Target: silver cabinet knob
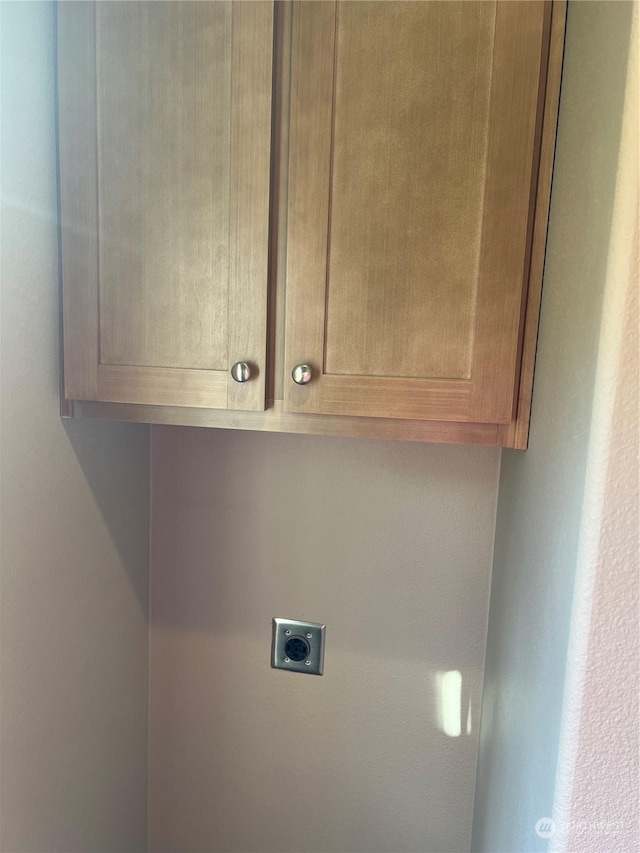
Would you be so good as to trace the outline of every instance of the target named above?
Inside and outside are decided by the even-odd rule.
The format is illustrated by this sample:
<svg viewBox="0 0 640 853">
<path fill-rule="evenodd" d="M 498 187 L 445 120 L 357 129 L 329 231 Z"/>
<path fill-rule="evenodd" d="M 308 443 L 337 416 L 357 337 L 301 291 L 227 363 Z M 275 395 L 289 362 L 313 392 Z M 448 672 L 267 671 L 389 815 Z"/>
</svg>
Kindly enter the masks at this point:
<svg viewBox="0 0 640 853">
<path fill-rule="evenodd" d="M 306 364 L 298 364 L 292 369 L 292 380 L 299 385 L 306 385 L 311 381 L 312 375 L 312 369 L 310 365 Z"/>
<path fill-rule="evenodd" d="M 245 362 L 236 362 L 231 368 L 231 375 L 234 380 L 239 383 L 243 383 L 249 380 L 251 376 L 251 367 Z"/>
</svg>

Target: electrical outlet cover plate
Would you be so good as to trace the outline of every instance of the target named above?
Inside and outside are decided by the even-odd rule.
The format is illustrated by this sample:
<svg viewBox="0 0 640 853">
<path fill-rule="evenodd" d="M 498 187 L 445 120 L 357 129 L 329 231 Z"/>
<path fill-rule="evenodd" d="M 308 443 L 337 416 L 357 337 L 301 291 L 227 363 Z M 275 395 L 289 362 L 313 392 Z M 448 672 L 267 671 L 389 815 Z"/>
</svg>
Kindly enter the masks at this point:
<svg viewBox="0 0 640 853">
<path fill-rule="evenodd" d="M 323 675 L 325 625 L 320 623 L 308 622 L 278 618 L 273 618 L 272 667 L 309 674 Z"/>
</svg>

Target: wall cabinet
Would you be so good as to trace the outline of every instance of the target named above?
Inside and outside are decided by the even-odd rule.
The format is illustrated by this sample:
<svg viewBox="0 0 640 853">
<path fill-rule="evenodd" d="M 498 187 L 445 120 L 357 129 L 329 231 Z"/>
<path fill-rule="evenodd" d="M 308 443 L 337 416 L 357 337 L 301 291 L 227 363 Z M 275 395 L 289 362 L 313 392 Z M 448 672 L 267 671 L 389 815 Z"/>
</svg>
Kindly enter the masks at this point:
<svg viewBox="0 0 640 853">
<path fill-rule="evenodd" d="M 127 403 L 243 409 L 264 409 L 265 388 L 273 9 L 270 3 L 186 2 L 61 3 L 58 8 L 60 151 L 65 372 L 65 394 L 72 399 Z M 238 394 L 229 369 L 237 354 L 261 367 Z"/>
<path fill-rule="evenodd" d="M 65 415 L 153 422 L 526 446 L 566 8 L 559 2 L 332 2 L 216 2 L 78 2 L 58 5 L 58 80 Z"/>
</svg>

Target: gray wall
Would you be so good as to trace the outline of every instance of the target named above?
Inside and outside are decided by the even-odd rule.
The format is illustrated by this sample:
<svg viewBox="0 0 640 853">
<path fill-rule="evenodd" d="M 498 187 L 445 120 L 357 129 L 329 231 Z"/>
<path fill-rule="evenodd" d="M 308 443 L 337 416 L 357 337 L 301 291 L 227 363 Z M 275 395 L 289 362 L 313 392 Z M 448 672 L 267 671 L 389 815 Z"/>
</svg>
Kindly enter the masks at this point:
<svg viewBox="0 0 640 853">
<path fill-rule="evenodd" d="M 469 849 L 475 767 L 499 461 L 499 450 L 349 439 L 156 427 L 152 431 L 152 548 L 150 690 L 150 851 L 232 852 L 431 851 L 460 853 Z M 320 678 L 270 669 L 271 619 L 276 616 L 327 622 L 325 675 Z M 463 733 L 455 738 L 443 733 L 438 673 L 460 670 L 463 695 L 452 711 Z"/>
<path fill-rule="evenodd" d="M 2 167 L 1 534 L 2 603 L 0 849 L 8 853 L 141 851 L 146 849 L 148 504 L 148 431 L 146 427 L 61 422 L 58 415 L 58 268 L 56 215 L 53 3 L 2 3 Z"/>
<path fill-rule="evenodd" d="M 475 813 L 473 850 L 500 853 L 546 850 L 548 842 L 535 834 L 536 820 L 552 815 L 569 630 L 584 497 L 604 288 L 610 252 L 611 221 L 617 170 L 632 4 L 625 2 L 576 2 L 569 5 L 566 52 L 534 394 L 530 447 L 526 454 L 504 451 L 501 475 Z"/>
</svg>

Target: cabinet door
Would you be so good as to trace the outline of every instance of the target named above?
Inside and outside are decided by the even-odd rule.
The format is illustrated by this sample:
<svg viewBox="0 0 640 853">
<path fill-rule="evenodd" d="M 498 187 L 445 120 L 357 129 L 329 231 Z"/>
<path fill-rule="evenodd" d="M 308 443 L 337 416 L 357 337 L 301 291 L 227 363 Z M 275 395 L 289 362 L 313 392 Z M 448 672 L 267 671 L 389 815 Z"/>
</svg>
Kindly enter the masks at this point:
<svg viewBox="0 0 640 853">
<path fill-rule="evenodd" d="M 255 410 L 264 410 L 273 21 L 273 4 L 265 2 L 66 2 L 58 4 L 58 73 L 65 384 L 67 399 Z M 231 379 L 230 368 L 236 361 L 250 364 L 251 379 L 241 384 Z"/>
<path fill-rule="evenodd" d="M 496 423 L 509 422 L 512 414 L 533 195 L 551 4 L 544 2 L 392 2 L 300 2 L 294 7 L 289 185 L 285 396 L 287 411 Z M 298 386 L 287 375 L 298 362 L 310 364 L 314 373 L 308 385 Z"/>
</svg>

